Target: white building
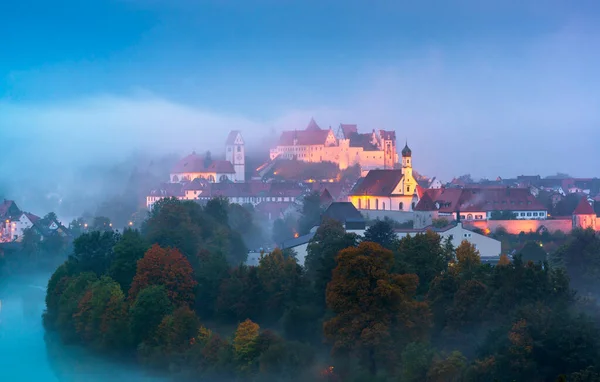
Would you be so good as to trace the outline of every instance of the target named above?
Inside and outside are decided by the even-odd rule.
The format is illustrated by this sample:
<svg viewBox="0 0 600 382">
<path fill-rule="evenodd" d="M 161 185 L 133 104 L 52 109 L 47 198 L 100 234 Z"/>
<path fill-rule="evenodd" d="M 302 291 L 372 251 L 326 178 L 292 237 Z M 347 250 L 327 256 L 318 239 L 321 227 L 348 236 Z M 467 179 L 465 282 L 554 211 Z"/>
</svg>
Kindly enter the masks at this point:
<svg viewBox="0 0 600 382">
<path fill-rule="evenodd" d="M 402 170 L 372 170 L 363 178 L 359 180 L 349 195 L 349 201 L 359 210 L 403 211 L 412 211 L 418 202 L 419 198 L 417 190 L 418 183 L 413 176 L 412 163 L 412 153 L 407 144 L 402 151 Z"/>
<path fill-rule="evenodd" d="M 235 174 L 234 175 L 234 182 L 245 182 L 245 158 L 244 141 L 239 131 L 231 131 L 226 141 L 226 160 L 230 162 L 233 166 Z"/>
<path fill-rule="evenodd" d="M 200 156 L 194 152 L 180 160 L 171 171 L 170 178 L 171 183 L 189 182 L 195 179 L 204 179 L 211 183 L 222 182 L 244 182 L 245 178 L 245 158 L 244 141 L 239 131 L 232 131 L 227 138 L 225 148 L 226 160 L 213 160 L 208 152 L 205 156 Z"/>
<path fill-rule="evenodd" d="M 465 228 L 461 223 L 453 224 L 441 229 L 428 228 L 437 233 L 442 239 L 444 242 L 447 238 L 451 238 L 451 242 L 456 249 L 465 240 L 474 245 L 475 249 L 479 251 L 482 258 L 498 257 L 501 253 L 501 242 L 497 240 L 481 234 L 477 233 Z M 421 233 L 425 233 L 428 229 L 410 230 L 406 230 L 395 230 L 396 234 L 400 238 Z"/>
</svg>

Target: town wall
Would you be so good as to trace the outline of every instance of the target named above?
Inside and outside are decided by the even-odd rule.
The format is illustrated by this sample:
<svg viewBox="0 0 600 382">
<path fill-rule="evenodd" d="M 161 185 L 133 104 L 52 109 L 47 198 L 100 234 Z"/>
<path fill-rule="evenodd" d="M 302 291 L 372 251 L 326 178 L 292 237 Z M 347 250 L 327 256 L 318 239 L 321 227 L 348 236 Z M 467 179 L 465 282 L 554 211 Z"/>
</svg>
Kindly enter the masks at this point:
<svg viewBox="0 0 600 382">
<path fill-rule="evenodd" d="M 537 232 L 541 227 L 545 227 L 549 232 L 553 233 L 557 231 L 561 231 L 567 233 L 572 230 L 572 221 L 569 219 L 549 219 L 545 220 L 498 220 L 476 221 L 465 222 L 464 224 L 484 230 L 489 229 L 492 233 L 500 227 L 504 227 L 509 234 L 519 234 L 522 232 L 526 233 L 533 232 Z"/>
<path fill-rule="evenodd" d="M 379 210 L 368 210 L 362 209 L 358 211 L 363 215 L 363 217 L 368 220 L 383 219 L 387 217 L 391 219 L 400 223 L 404 223 L 415 219 L 415 212 L 411 211 L 401 211 Z"/>
</svg>

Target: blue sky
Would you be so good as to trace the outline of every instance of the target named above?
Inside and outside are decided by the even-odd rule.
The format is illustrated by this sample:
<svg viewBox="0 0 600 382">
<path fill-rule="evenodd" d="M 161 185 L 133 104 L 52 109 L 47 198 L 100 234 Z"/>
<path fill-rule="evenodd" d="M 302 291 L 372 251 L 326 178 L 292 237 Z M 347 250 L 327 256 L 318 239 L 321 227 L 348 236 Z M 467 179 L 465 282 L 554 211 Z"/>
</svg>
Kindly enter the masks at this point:
<svg viewBox="0 0 600 382">
<path fill-rule="evenodd" d="M 81 161 L 124 156 L 135 148 L 182 152 L 218 146 L 231 128 L 241 129 L 250 143 L 256 145 L 280 130 L 304 127 L 312 115 L 322 127 L 355 122 L 364 129 L 395 129 L 399 137 L 410 140 L 415 156 L 415 166 L 424 173 L 448 178 L 465 173 L 489 177 L 562 171 L 582 176 L 596 176 L 600 138 L 600 5 L 597 1 L 513 0 L 400 1 L 168 0 L 21 0 L 1 3 L 0 9 L 0 138 L 9 138 L 37 153 L 49 155 L 49 143 L 58 143 L 67 156 Z"/>
</svg>

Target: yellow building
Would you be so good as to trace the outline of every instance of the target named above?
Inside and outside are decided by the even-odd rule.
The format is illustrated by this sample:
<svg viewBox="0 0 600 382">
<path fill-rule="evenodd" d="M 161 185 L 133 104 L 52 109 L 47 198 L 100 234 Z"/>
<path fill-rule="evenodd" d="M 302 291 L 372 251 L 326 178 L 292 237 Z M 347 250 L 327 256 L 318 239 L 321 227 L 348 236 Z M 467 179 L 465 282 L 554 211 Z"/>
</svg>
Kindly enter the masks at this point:
<svg viewBox="0 0 600 382">
<path fill-rule="evenodd" d="M 402 151 L 402 169 L 392 170 L 373 170 L 369 171 L 366 177 L 360 179 L 351 192 L 349 196 L 349 200 L 358 210 L 408 211 L 412 211 L 418 201 L 417 188 L 417 184 L 412 172 L 412 153 L 407 144 Z"/>
<path fill-rule="evenodd" d="M 396 143 L 395 132 L 382 130 L 364 134 L 358 133 L 357 125 L 341 124 L 336 135 L 331 128 L 326 130 L 319 127 L 312 118 L 306 129 L 294 131 L 284 131 L 281 135 L 277 146 L 270 150 L 270 159 L 293 159 L 308 162 L 317 163 L 326 161 L 336 163 L 342 170 L 356 164 L 360 165 L 363 171 L 375 169 L 393 169 L 398 160 L 398 155 L 396 151 Z"/>
</svg>

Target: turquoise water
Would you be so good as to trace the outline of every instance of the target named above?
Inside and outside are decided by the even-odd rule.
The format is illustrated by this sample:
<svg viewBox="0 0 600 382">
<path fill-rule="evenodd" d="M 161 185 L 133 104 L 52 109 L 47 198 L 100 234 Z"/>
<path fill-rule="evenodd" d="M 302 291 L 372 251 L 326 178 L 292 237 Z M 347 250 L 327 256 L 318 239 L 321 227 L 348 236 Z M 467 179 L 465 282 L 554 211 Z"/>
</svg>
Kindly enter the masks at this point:
<svg viewBox="0 0 600 382">
<path fill-rule="evenodd" d="M 102 381 L 119 382 L 162 382 L 163 380 L 148 376 L 136 369 L 112 363 L 89 354 L 83 349 L 76 347 L 66 347 L 51 336 L 46 335 L 41 318 L 44 309 L 45 288 L 49 275 L 27 275 L 0 279 L 0 298 L 1 302 L 0 319 L 0 382 L 34 382 L 98 382 Z"/>
</svg>

